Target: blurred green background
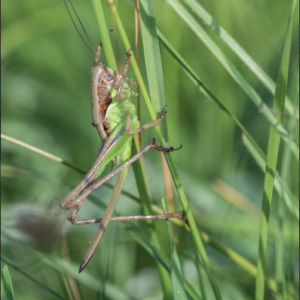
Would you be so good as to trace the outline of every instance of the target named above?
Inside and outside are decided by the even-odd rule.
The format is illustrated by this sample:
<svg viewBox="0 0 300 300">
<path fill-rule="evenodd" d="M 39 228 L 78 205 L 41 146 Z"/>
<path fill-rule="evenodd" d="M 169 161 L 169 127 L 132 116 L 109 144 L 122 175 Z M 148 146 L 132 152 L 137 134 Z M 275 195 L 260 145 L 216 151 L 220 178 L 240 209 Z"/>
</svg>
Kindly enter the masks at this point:
<svg viewBox="0 0 300 300">
<path fill-rule="evenodd" d="M 86 170 L 92 165 L 97 154 L 99 142 L 96 130 L 91 126 L 90 95 L 90 72 L 94 57 L 80 40 L 70 20 L 62 1 L 45 1 L 30 0 L 21 2 L 2 1 L 2 62 L 1 66 L 2 84 L 2 133 L 63 158 Z M 165 49 L 160 47 L 164 78 L 165 97 L 168 108 L 167 121 L 169 132 L 169 145 L 176 147 L 182 142 L 183 148 L 172 154 L 193 213 L 199 229 L 207 233 L 221 244 L 234 250 L 256 265 L 259 225 L 264 175 L 243 144 L 240 131 L 229 117 L 204 96 Z M 59 208 L 58 203 L 82 178 L 81 174 L 21 147 L 2 140 L 2 254 L 11 262 L 67 299 L 71 299 L 66 288 L 66 277 L 53 265 L 56 257 L 61 257 L 61 249 L 67 250 L 71 265 L 65 266 L 70 273 L 75 274 L 98 225 L 73 226 L 65 220 L 67 214 Z M 124 299 L 161 299 L 162 294 L 154 259 L 132 239 L 125 227 L 111 224 L 95 255 L 82 276 L 75 279 L 74 299 Z M 193 68 L 215 95 L 242 123 L 265 152 L 267 147 L 269 124 L 248 97 L 200 40 L 194 34 L 166 1 L 154 1 L 157 26 L 175 48 Z M 266 72 L 276 82 L 280 59 L 292 1 L 278 1 L 204 0 L 200 2 Z M 253 299 L 255 279 L 212 247 L 205 246 L 224 299 Z M 291 292 L 296 297 L 298 286 L 298 220 L 289 217 L 286 238 L 286 274 Z M 204 23 L 199 22 L 267 104 L 272 107 L 273 97 L 240 59 Z M 146 168 L 153 202 L 160 206 L 165 194 L 160 156 L 157 152 L 145 155 Z M 177 228 L 179 254 L 185 278 L 198 290 L 197 277 L 190 237 L 183 229 Z M 55 299 L 18 272 L 10 269 L 16 299 Z M 94 45 L 101 40 L 91 2 L 72 1 Z M 294 20 L 289 79 L 287 94 L 293 100 L 296 96 L 298 81 L 298 14 Z M 134 11 L 129 1 L 119 0 L 118 9 L 123 23 L 132 45 L 134 45 Z M 108 26 L 115 29 L 111 36 L 116 55 L 121 65 L 125 63 L 125 50 L 111 17 L 111 13 L 106 1 L 102 1 Z M 274 259 L 275 225 L 272 217 L 274 205 L 271 212 L 270 233 L 268 245 L 267 276 L 274 278 Z M 129 215 L 141 213 L 140 206 L 122 195 L 116 210 L 120 213 Z M 292 157 L 289 185 L 293 194 L 298 197 L 299 174 L 297 161 Z M 163 250 L 168 254 L 170 250 L 168 229 L 164 221 L 156 223 Z M 98 217 L 104 213 L 87 200 L 80 215 L 82 219 Z M 107 204 L 111 192 L 108 188 L 102 187 L 92 195 Z M 132 169 L 123 188 L 138 196 Z M 154 129 L 143 132 L 143 145 L 147 145 L 155 135 Z M 141 98 L 142 124 L 150 120 L 145 104 Z M 140 43 L 140 67 L 146 81 L 144 58 Z M 242 201 L 244 211 L 227 200 Z M 181 210 L 181 205 L 175 192 L 176 211 Z M 273 293 L 266 288 L 266 299 L 274 299 Z M 96 278 L 99 285 L 89 284 L 89 276 Z M 214 298 L 208 285 L 208 299 Z M 127 77 L 135 78 L 131 68 Z M 229 186 L 235 190 L 236 194 L 230 193 Z M 100 58 L 105 62 L 105 52 Z M 274 201 L 279 196 L 274 192 Z M 146 226 L 141 222 L 137 226 Z"/>
</svg>

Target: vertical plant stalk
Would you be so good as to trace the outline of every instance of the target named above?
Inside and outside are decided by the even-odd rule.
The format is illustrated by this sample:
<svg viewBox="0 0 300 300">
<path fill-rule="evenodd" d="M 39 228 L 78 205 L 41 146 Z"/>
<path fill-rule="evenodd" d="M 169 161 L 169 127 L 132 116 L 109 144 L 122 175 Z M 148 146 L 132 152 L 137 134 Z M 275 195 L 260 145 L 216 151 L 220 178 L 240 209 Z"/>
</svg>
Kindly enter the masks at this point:
<svg viewBox="0 0 300 300">
<path fill-rule="evenodd" d="M 184 285 L 184 278 L 180 262 L 176 248 L 176 246 L 175 242 L 173 238 L 170 221 L 166 219 L 166 222 L 168 226 L 170 237 L 171 250 L 170 261 L 170 274 L 172 285 L 172 289 L 173 295 L 172 300 L 187 300 L 187 296 L 186 291 Z M 162 198 L 162 205 L 164 213 L 167 213 L 166 208 L 164 200 Z"/>
<path fill-rule="evenodd" d="M 155 113 L 159 113 L 163 107 L 165 107 L 164 87 L 163 80 L 163 75 L 160 51 L 159 47 L 158 38 L 156 32 L 155 16 L 154 12 L 153 1 L 140 0 L 141 3 L 140 8 L 140 13 L 142 38 L 146 69 L 148 81 L 148 85 L 150 89 L 150 96 L 152 105 L 154 109 Z M 168 202 L 168 212 L 174 211 L 174 197 L 172 187 L 172 178 L 169 170 L 167 166 L 166 160 L 163 154 L 160 154 L 163 168 L 166 194 Z M 163 123 L 161 127 L 163 130 L 163 135 L 167 143 L 168 140 L 168 133 L 166 120 L 163 120 Z M 177 244 L 176 231 L 175 226 L 171 225 L 175 241 Z"/>
<path fill-rule="evenodd" d="M 138 22 L 139 24 L 138 16 L 139 18 L 138 12 L 139 6 L 139 2 L 140 1 L 136 0 L 134 2 L 134 9 L 135 27 L 135 49 L 137 65 L 139 66 L 139 46 L 138 41 L 139 43 L 138 35 L 139 31 Z M 141 117 L 140 98 L 140 89 L 138 84 L 137 89 L 137 95 L 138 93 L 137 100 L 137 113 L 139 122 L 141 122 Z M 138 135 L 139 139 L 139 143 L 141 146 L 142 142 L 142 136 L 141 131 Z"/>
<path fill-rule="evenodd" d="M 284 239 L 285 219 L 286 211 L 285 207 L 284 198 L 284 183 L 288 184 L 289 180 L 289 176 L 288 171 L 290 170 L 291 158 L 291 153 L 289 145 L 290 143 L 284 144 L 283 158 L 281 168 L 281 175 L 282 181 L 281 185 L 282 193 L 279 199 L 277 207 L 277 221 L 276 254 L 276 283 L 278 288 L 277 295 L 277 300 L 284 300 L 287 294 L 286 288 L 285 277 L 285 261 L 284 263 L 285 255 Z M 294 114 L 292 118 L 289 122 L 288 130 L 289 136 L 290 141 L 292 141 L 294 135 L 294 131 L 296 122 L 296 111 L 298 111 L 299 91 L 299 85 L 298 87 L 298 91 L 296 94 L 295 100 L 293 104 L 295 108 Z"/>
<path fill-rule="evenodd" d="M 169 213 L 175 211 L 174 199 L 174 195 L 172 181 L 172 177 L 170 172 L 165 158 L 163 154 L 161 152 L 160 155 L 163 169 L 164 179 L 166 193 L 167 203 L 167 209 Z M 175 224 L 172 223 L 170 224 L 175 244 L 178 244 L 178 239 L 177 232 Z"/>
<path fill-rule="evenodd" d="M 111 69 L 118 70 L 114 54 L 109 35 L 105 17 L 103 10 L 102 4 L 100 0 L 92 0 L 92 2 L 96 16 L 98 24 L 101 37 L 101 42 L 103 43 L 103 47 L 105 55 L 107 60 L 107 64 Z"/>
<path fill-rule="evenodd" d="M 141 199 L 141 203 L 143 208 L 143 212 L 145 215 L 149 215 L 153 214 L 150 203 L 150 197 L 148 192 L 147 187 L 143 179 L 143 172 L 141 163 L 137 160 L 133 165 L 134 174 L 137 181 L 137 185 L 139 193 Z M 155 260 L 158 270 L 160 277 L 161 282 L 164 296 L 166 300 L 172 300 L 172 288 L 171 283 L 168 272 L 161 263 Z M 150 239 L 153 245 L 156 246 L 160 251 L 161 249 L 158 240 L 153 221 L 147 221 L 147 225 L 150 236 Z M 137 153 L 136 143 L 133 143 L 133 155 Z"/>
<path fill-rule="evenodd" d="M 268 227 L 271 203 L 275 177 L 278 154 L 280 142 L 280 136 L 273 126 L 270 128 L 267 153 L 267 157 L 265 175 L 262 206 L 259 242 L 259 248 L 257 266 L 256 291 L 255 298 L 257 300 L 264 300 L 265 269 L 268 232 Z M 297 1 L 294 1 L 293 4 L 287 32 L 284 44 L 280 68 L 279 69 L 275 94 L 273 108 L 281 112 L 284 110 L 284 104 L 285 100 L 288 76 L 291 43 L 294 7 Z M 282 115 L 278 113 L 275 117 L 280 125 L 282 122 Z"/>
<path fill-rule="evenodd" d="M 198 276 L 198 282 L 200 293 L 200 294 L 203 298 L 203 300 L 207 300 L 207 294 L 205 288 L 205 286 L 203 280 L 203 276 L 202 276 L 200 267 L 201 265 L 201 260 L 197 251 L 197 248 L 194 240 L 192 238 L 192 247 L 194 252 L 195 258 L 195 263 Z"/>
<path fill-rule="evenodd" d="M 140 7 L 141 25 L 143 40 L 143 46 L 145 61 L 146 70 L 151 101 L 152 106 L 156 115 L 165 107 L 165 101 L 163 79 L 163 73 L 160 53 L 158 40 L 156 32 L 155 14 L 154 13 L 153 0 L 150 1 L 146 0 L 140 0 Z M 167 123 L 165 118 L 159 126 L 162 130 L 165 141 L 168 142 L 168 136 Z"/>
</svg>

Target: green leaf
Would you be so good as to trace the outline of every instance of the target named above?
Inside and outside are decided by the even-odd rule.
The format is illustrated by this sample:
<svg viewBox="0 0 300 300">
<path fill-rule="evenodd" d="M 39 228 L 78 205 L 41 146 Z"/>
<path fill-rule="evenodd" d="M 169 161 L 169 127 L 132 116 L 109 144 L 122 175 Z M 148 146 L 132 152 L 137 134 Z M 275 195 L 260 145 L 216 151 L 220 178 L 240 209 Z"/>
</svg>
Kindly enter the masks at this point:
<svg viewBox="0 0 300 300">
<path fill-rule="evenodd" d="M 256 300 L 264 300 L 264 289 L 266 257 L 267 251 L 268 227 L 271 204 L 273 191 L 274 181 L 278 156 L 280 141 L 280 136 L 273 126 L 270 128 L 268 144 L 266 167 L 264 183 L 262 206 L 261 221 L 259 243 L 259 249 L 257 265 L 256 294 Z M 292 31 L 293 16 L 295 7 L 297 1 L 293 2 L 291 15 L 285 40 L 283 50 L 281 63 L 278 74 L 275 96 L 273 108 L 281 112 L 283 111 L 287 85 L 289 66 Z M 278 113 L 275 117 L 279 125 L 282 123 L 282 115 Z"/>
<path fill-rule="evenodd" d="M 187 298 L 184 287 L 184 277 L 182 273 L 181 266 L 177 252 L 175 242 L 173 236 L 171 227 L 170 222 L 169 220 L 166 220 L 168 227 L 169 232 L 171 241 L 171 248 L 170 269 L 170 273 L 172 285 L 173 295 L 173 299 L 176 300 L 186 300 Z M 162 201 L 164 214 L 165 213 L 167 213 L 164 203 L 164 201 Z"/>
<path fill-rule="evenodd" d="M 7 265 L 5 265 L 3 269 L 1 271 L 1 299 L 4 300 L 13 300 L 14 298 L 14 294 L 13 289 L 12 282 L 9 271 Z"/>
<path fill-rule="evenodd" d="M 98 1 L 94 0 L 92 2 L 96 16 L 101 36 L 101 41 L 103 45 L 104 50 L 107 61 L 108 66 L 114 70 L 117 70 L 117 66 L 111 42 L 109 35 L 109 32 L 106 23 L 105 15 L 103 11 L 102 5 L 102 1 Z"/>
<path fill-rule="evenodd" d="M 156 32 L 156 28 L 153 1 L 141 0 L 140 4 L 142 35 L 143 46 L 144 52 L 147 75 L 151 101 L 154 110 L 156 114 L 160 114 L 161 110 L 164 108 L 165 104 L 162 67 L 160 51 L 158 42 L 158 38 Z M 162 128 L 164 138 L 167 143 L 168 141 L 168 135 L 166 119 L 165 119 L 160 123 Z"/>
<path fill-rule="evenodd" d="M 287 143 L 284 147 L 281 165 L 281 176 L 282 180 L 280 188 L 281 193 L 280 198 L 277 205 L 277 222 L 276 245 L 276 281 L 278 288 L 278 293 L 277 300 L 285 300 L 287 292 L 286 288 L 285 259 L 285 252 L 287 247 L 285 244 L 285 231 L 288 227 L 286 217 L 286 212 L 284 204 L 285 188 L 289 181 L 289 176 L 291 165 L 291 153 Z M 296 122 L 296 109 L 298 110 L 299 104 L 299 86 L 297 86 L 297 91 L 294 103 L 295 109 L 296 107 L 293 117 L 289 121 L 288 128 L 290 140 L 291 142 L 296 134 L 294 134 Z M 295 207 L 293 211 L 297 214 L 298 218 L 297 220 L 299 224 L 299 200 L 295 198 Z M 289 283 L 289 278 L 287 278 L 287 282 Z"/>
<path fill-rule="evenodd" d="M 294 216 L 299 220 L 299 202 L 297 198 L 293 196 L 288 186 L 284 183 L 282 179 L 278 174 L 276 171 L 276 176 L 274 180 L 274 185 L 275 189 L 281 198 L 282 196 L 287 206 L 287 207 Z M 263 172 L 266 168 L 266 155 L 261 151 L 254 147 L 252 142 L 245 136 L 243 136 L 243 142 L 245 146 L 256 162 Z"/>
</svg>

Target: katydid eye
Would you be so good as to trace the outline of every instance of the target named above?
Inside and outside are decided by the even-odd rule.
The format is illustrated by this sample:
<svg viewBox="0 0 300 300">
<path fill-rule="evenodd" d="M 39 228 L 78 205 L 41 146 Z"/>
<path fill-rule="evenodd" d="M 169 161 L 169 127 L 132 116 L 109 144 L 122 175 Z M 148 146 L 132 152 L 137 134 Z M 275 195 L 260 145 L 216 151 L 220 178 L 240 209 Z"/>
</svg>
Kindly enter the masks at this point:
<svg viewBox="0 0 300 300">
<path fill-rule="evenodd" d="M 111 81 L 113 77 L 111 74 L 107 74 L 106 79 L 106 80 Z"/>
</svg>

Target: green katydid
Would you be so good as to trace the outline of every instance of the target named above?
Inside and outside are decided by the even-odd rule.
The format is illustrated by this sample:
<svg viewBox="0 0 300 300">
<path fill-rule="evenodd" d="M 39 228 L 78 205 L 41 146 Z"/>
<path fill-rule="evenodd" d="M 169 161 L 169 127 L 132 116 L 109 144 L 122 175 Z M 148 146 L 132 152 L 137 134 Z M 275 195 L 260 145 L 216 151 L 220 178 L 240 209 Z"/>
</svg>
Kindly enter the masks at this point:
<svg viewBox="0 0 300 300">
<path fill-rule="evenodd" d="M 132 80 L 125 77 L 130 64 L 130 49 L 126 54 L 126 64 L 122 75 L 104 65 L 99 59 L 102 46 L 100 43 L 96 52 L 92 72 L 91 95 L 92 116 L 93 124 L 96 128 L 102 141 L 96 161 L 84 178 L 60 203 L 61 208 L 71 210 L 67 218 L 73 224 L 78 225 L 96 223 L 100 223 L 99 227 L 84 257 L 79 269 L 79 273 L 83 270 L 91 258 L 107 227 L 109 221 L 138 220 L 176 218 L 180 218 L 184 220 L 184 213 L 179 213 L 149 216 L 132 216 L 111 218 L 126 178 L 130 164 L 137 160 L 144 154 L 152 149 L 164 152 L 171 152 L 181 149 L 182 145 L 178 149 L 170 148 L 164 148 L 160 146 L 155 146 L 155 139 L 137 154 L 131 158 L 131 148 L 133 135 L 158 124 L 165 116 L 167 112 L 166 107 L 162 110 L 162 114 L 154 121 L 140 127 L 140 123 L 137 119 L 135 106 L 129 100 L 129 96 L 136 95 L 133 91 L 133 87 L 137 84 Z M 118 175 L 115 186 L 103 218 L 84 220 L 76 220 L 77 214 L 88 195 L 94 190 L 118 173 Z M 101 179 L 99 177 L 111 160 L 117 168 Z M 82 195 L 78 195 L 82 190 Z"/>
</svg>

